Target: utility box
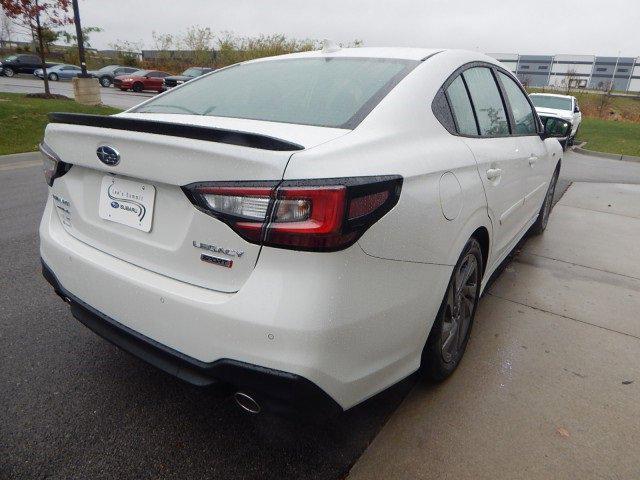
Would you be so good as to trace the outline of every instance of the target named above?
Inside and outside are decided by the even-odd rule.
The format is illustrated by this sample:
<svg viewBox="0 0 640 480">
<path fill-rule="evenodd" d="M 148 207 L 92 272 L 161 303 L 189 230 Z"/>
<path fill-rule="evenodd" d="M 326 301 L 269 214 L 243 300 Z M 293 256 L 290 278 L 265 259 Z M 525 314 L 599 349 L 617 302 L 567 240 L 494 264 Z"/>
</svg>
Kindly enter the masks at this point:
<svg viewBox="0 0 640 480">
<path fill-rule="evenodd" d="M 85 78 L 77 77 L 72 79 L 75 100 L 79 103 L 86 105 L 101 105 L 101 98 L 100 85 L 97 78 Z"/>
</svg>

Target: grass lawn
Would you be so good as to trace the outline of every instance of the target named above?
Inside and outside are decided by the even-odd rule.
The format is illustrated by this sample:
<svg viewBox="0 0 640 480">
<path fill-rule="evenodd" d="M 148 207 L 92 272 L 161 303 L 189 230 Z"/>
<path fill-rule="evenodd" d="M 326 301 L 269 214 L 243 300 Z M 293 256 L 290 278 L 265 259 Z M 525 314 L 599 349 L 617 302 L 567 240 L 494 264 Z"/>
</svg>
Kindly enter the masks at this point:
<svg viewBox="0 0 640 480">
<path fill-rule="evenodd" d="M 578 132 L 578 140 L 587 142 L 586 149 L 602 152 L 613 153 L 625 155 L 640 156 L 640 123 L 626 122 L 618 122 L 589 118 L 584 118 Z"/>
<path fill-rule="evenodd" d="M 101 114 L 105 115 L 119 112 L 120 110 L 109 107 L 94 107 L 81 105 L 72 100 L 26 98 L 23 94 L 0 93 L 0 155 L 33 151 L 37 150 L 37 147 L 43 136 L 44 129 L 48 121 L 47 116 L 48 112 L 67 112 Z"/>
</svg>

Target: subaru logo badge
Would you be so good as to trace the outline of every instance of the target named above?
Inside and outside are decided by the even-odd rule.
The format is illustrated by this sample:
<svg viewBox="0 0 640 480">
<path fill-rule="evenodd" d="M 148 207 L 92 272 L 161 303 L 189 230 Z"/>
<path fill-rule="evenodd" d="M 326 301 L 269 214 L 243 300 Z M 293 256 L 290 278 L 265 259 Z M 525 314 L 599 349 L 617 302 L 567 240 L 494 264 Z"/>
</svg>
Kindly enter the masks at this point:
<svg viewBox="0 0 640 480">
<path fill-rule="evenodd" d="M 97 156 L 101 162 L 109 166 L 113 166 L 117 165 L 120 161 L 120 155 L 118 151 L 112 147 L 104 145 L 97 148 L 96 152 Z"/>
</svg>

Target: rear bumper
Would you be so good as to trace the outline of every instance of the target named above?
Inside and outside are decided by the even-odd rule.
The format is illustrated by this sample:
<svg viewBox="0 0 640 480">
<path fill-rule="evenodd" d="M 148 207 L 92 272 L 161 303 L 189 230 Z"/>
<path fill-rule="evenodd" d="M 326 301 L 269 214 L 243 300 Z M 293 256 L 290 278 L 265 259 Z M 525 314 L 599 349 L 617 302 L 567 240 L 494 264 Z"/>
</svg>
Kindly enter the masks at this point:
<svg viewBox="0 0 640 480">
<path fill-rule="evenodd" d="M 69 206 L 70 224 L 64 227 L 49 197 L 40 227 L 40 252 L 47 276 L 58 292 L 72 300 L 73 315 L 91 328 L 118 338 L 126 337 L 121 346 L 162 369 L 193 383 L 204 385 L 218 381 L 251 390 L 257 399 L 262 395 L 307 408 L 313 396 L 329 406 L 316 408 L 325 411 L 346 410 L 385 389 L 419 368 L 422 350 L 452 269 L 447 266 L 383 260 L 366 255 L 357 244 L 343 251 L 325 254 L 264 248 L 250 277 L 236 293 L 223 293 L 182 282 L 126 262 L 81 242 L 66 230 L 73 227 L 74 205 Z M 244 371 L 263 372 L 249 383 L 236 381 L 238 364 Z M 279 378 L 276 392 L 267 383 L 263 378 Z"/>
<path fill-rule="evenodd" d="M 204 386 L 223 384 L 237 390 L 250 393 L 264 407 L 269 411 L 304 416 L 310 415 L 324 417 L 332 417 L 342 412 L 342 408 L 320 388 L 305 378 L 297 375 L 229 359 L 222 359 L 209 363 L 199 361 L 161 344 L 119 323 L 91 307 L 66 290 L 46 263 L 42 260 L 42 272 L 44 277 L 52 286 L 57 294 L 69 303 L 73 316 L 91 330 L 108 341 L 138 358 L 160 369 L 193 385 Z"/>
</svg>

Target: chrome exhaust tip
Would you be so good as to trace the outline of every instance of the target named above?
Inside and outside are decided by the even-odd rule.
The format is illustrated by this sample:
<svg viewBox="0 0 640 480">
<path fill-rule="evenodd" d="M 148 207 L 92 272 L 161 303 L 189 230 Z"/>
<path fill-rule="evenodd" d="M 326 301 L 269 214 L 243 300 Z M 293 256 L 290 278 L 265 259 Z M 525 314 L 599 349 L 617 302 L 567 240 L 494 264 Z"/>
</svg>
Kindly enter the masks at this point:
<svg viewBox="0 0 640 480">
<path fill-rule="evenodd" d="M 256 414 L 260 413 L 261 409 L 260 405 L 254 398 L 247 394 L 243 392 L 236 392 L 234 395 L 234 399 L 238 406 L 247 412 L 252 414 Z"/>
</svg>

